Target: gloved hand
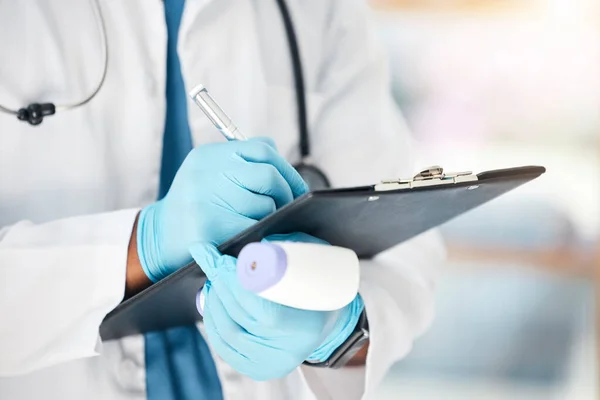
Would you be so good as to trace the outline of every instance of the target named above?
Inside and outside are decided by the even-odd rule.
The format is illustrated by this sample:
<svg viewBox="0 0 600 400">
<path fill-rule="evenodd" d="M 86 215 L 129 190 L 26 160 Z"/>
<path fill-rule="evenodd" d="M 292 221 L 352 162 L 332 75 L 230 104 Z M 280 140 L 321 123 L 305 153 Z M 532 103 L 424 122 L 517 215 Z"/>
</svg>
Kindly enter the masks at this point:
<svg viewBox="0 0 600 400">
<path fill-rule="evenodd" d="M 294 168 L 277 152 L 273 141 L 267 138 L 245 141 L 231 141 L 200 146 L 191 151 L 177 173 L 169 191 L 163 199 L 143 209 L 138 219 L 137 246 L 139 259 L 146 274 L 154 283 L 192 261 L 188 248 L 192 243 L 201 242 L 216 246 L 244 230 L 259 220 L 307 191 L 306 185 Z"/>
<path fill-rule="evenodd" d="M 357 324 L 364 305 L 359 295 L 347 306 L 339 310 L 327 312 L 302 310 L 281 305 L 264 299 L 242 287 L 236 275 L 236 258 L 220 254 L 212 244 L 200 243 L 192 246 L 190 250 L 195 260 L 205 273 L 208 279 L 203 289 L 204 303 L 202 310 L 208 341 L 217 353 L 235 370 L 255 380 L 268 380 L 283 377 L 291 372 L 306 360 L 317 361 L 325 361 L 349 336 Z M 325 243 L 320 240 L 305 234 L 270 236 L 267 240 Z"/>
</svg>

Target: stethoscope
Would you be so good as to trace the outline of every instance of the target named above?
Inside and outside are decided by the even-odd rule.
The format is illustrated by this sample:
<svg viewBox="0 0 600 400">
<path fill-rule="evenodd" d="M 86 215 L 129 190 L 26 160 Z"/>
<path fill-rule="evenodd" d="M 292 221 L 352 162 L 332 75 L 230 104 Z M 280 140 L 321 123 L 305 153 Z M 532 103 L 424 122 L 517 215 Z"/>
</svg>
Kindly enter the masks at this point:
<svg viewBox="0 0 600 400">
<path fill-rule="evenodd" d="M 32 103 L 18 110 L 13 110 L 4 106 L 0 105 L 0 111 L 5 113 L 14 115 L 20 120 L 28 123 L 32 125 L 37 125 L 41 124 L 46 116 L 54 115 L 56 112 L 60 112 L 77 108 L 86 104 L 94 98 L 103 86 L 105 80 L 108 67 L 108 45 L 105 24 L 98 0 L 89 0 L 92 4 L 94 12 L 94 16 L 100 33 L 100 38 L 102 45 L 102 51 L 103 67 L 101 76 L 98 83 L 90 94 L 82 100 L 76 102 L 71 104 L 59 105 L 52 103 Z"/>
<path fill-rule="evenodd" d="M 330 183 L 326 175 L 317 167 L 310 162 L 310 145 L 308 131 L 308 122 L 305 91 L 305 86 L 297 37 L 289 11 L 285 0 L 276 0 L 283 21 L 291 57 L 296 96 L 299 137 L 299 148 L 301 161 L 294 166 L 312 190 L 318 190 L 330 187 Z M 71 104 L 57 105 L 53 103 L 32 103 L 18 110 L 13 110 L 0 104 L 0 112 L 15 115 L 18 119 L 34 126 L 39 125 L 43 122 L 44 118 L 53 115 L 58 112 L 66 111 L 80 107 L 90 102 L 98 93 L 104 85 L 108 68 L 108 43 L 105 23 L 98 0 L 91 0 L 102 46 L 103 69 L 98 83 L 90 94 L 82 100 Z"/>
</svg>

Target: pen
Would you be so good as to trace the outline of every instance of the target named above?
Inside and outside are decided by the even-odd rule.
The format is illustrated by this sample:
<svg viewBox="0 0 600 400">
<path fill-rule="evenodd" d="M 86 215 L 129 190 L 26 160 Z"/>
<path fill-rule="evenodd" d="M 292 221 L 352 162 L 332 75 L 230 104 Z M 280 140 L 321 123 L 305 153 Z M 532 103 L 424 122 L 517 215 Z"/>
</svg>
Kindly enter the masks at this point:
<svg viewBox="0 0 600 400">
<path fill-rule="evenodd" d="M 206 88 L 202 85 L 198 85 L 189 92 L 189 96 L 193 99 L 196 104 L 205 114 L 214 125 L 223 135 L 228 140 L 247 140 L 247 138 L 220 107 L 208 92 Z"/>
</svg>

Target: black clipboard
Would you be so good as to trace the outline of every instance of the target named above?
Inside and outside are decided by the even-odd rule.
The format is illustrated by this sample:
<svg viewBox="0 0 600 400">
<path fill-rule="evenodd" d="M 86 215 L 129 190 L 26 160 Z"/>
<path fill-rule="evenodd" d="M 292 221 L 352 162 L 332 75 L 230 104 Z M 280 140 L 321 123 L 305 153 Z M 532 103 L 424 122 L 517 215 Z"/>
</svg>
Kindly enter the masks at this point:
<svg viewBox="0 0 600 400">
<path fill-rule="evenodd" d="M 445 173 L 441 167 L 428 168 L 410 179 L 391 180 L 370 186 L 316 191 L 305 194 L 218 247 L 221 253 L 236 256 L 246 244 L 260 240 L 269 235 L 279 233 L 304 232 L 323 239 L 334 245 L 350 248 L 361 258 L 371 258 L 381 252 L 450 220 L 538 177 L 545 172 L 545 168 L 537 165 L 484 172 L 476 175 L 470 172 L 451 174 Z M 201 269 L 193 262 L 175 273 L 123 302 L 106 316 L 100 328 L 100 335 L 104 341 L 136 334 L 192 324 L 202 319 L 196 309 L 196 293 L 204 285 L 205 277 Z"/>
</svg>

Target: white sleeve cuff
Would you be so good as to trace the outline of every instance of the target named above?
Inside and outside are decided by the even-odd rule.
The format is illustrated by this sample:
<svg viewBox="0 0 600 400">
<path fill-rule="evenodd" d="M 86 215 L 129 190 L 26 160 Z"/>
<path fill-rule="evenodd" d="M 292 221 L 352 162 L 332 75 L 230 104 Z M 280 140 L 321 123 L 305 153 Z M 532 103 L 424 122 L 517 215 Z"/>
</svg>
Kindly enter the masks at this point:
<svg viewBox="0 0 600 400">
<path fill-rule="evenodd" d="M 22 221 L 5 231 L 0 244 L 0 318 L 2 325 L 0 332 L 0 376 L 21 374 L 74 359 L 96 355 L 99 350 L 99 327 L 104 317 L 122 301 L 124 294 L 128 245 L 134 221 L 138 210 L 125 210 L 102 214 L 69 218 L 38 225 Z"/>
</svg>

